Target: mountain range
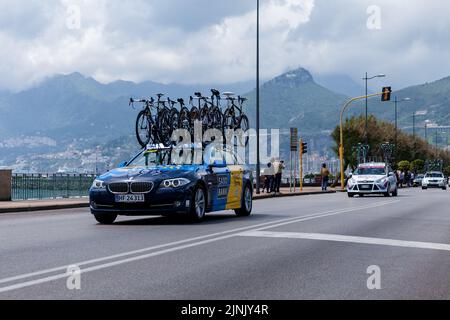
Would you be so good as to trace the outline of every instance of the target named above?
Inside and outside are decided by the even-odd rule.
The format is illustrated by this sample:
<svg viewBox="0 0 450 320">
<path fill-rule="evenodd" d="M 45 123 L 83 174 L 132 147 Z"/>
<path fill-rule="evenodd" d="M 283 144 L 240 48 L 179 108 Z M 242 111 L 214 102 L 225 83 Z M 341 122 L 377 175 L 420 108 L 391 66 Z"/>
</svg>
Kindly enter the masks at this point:
<svg viewBox="0 0 450 320">
<path fill-rule="evenodd" d="M 65 166 L 55 160 L 58 156 L 63 160 L 69 158 L 71 150 L 85 151 L 87 155 L 98 146 L 109 152 L 108 156 L 112 162 L 137 148 L 134 138 L 134 122 L 138 111 L 128 106 L 129 97 L 141 98 L 163 92 L 174 99 L 181 97 L 186 99 L 196 91 L 208 93 L 211 87 L 224 91 L 232 91 L 250 98 L 244 109 L 251 121 L 251 125 L 255 123 L 255 90 L 253 81 L 221 85 L 196 85 L 162 84 L 150 81 L 139 83 L 120 81 L 104 84 L 78 73 L 74 73 L 67 75 L 58 75 L 45 80 L 35 87 L 16 93 L 0 91 L 0 165 L 12 166 L 30 170 L 37 170 L 36 166 L 42 170 L 56 170 Z M 306 69 L 297 68 L 264 82 L 261 87 L 261 128 L 281 128 L 283 149 L 286 153 L 289 127 L 298 127 L 303 138 L 310 142 L 310 150 L 325 155 L 332 156 L 329 134 L 338 123 L 340 107 L 351 95 L 360 94 L 365 90 L 346 75 L 335 75 L 323 76 L 316 80 Z M 427 115 L 418 120 L 417 125 L 421 126 L 426 119 L 441 124 L 446 124 L 450 115 L 447 109 L 450 101 L 450 77 L 433 82 L 406 88 L 392 93 L 400 98 L 409 97 L 412 101 L 399 105 L 400 126 L 406 127 L 411 124 L 413 112 L 426 109 Z M 370 112 L 383 119 L 393 120 L 393 104 L 382 103 L 377 99 L 370 99 Z M 364 109 L 362 103 L 351 107 L 348 116 L 362 113 Z M 30 165 L 31 157 L 35 163 Z"/>
</svg>

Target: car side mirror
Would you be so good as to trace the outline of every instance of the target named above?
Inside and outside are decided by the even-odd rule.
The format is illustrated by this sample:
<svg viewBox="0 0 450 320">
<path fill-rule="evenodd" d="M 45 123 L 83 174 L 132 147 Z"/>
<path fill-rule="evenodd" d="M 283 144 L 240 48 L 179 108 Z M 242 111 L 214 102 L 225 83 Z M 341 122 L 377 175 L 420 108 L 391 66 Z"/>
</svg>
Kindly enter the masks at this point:
<svg viewBox="0 0 450 320">
<path fill-rule="evenodd" d="M 391 177 L 393 177 L 395 174 L 393 172 L 389 172 L 388 176 Z"/>
<path fill-rule="evenodd" d="M 118 168 L 122 168 L 126 167 L 128 163 L 125 161 L 122 162 L 118 164 Z"/>
</svg>

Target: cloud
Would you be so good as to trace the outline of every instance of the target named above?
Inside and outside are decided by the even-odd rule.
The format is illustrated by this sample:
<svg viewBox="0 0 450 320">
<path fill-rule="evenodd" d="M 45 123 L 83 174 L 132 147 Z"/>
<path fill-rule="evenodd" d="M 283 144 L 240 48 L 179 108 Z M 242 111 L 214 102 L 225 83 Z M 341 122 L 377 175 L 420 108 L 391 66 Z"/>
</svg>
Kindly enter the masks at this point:
<svg viewBox="0 0 450 320">
<path fill-rule="evenodd" d="M 36 0 L 3 0 L 0 5 L 0 87 L 15 90 L 23 89 L 53 74 L 78 71 L 104 82 L 122 79 L 138 81 L 149 80 L 164 82 L 195 83 L 225 83 L 253 79 L 255 74 L 256 0 L 231 0 L 225 1 L 193 0 L 135 0 L 131 1 L 107 0 L 54 0 L 45 2 Z M 450 24 L 445 14 L 450 11 L 450 2 L 443 0 L 413 0 L 406 2 L 382 0 L 314 0 L 261 0 L 261 73 L 264 78 L 269 78 L 294 67 L 303 66 L 317 74 L 334 73 L 346 73 L 358 81 L 366 70 L 370 73 L 387 73 L 390 84 L 398 87 L 432 80 L 450 74 L 450 70 L 445 63 L 450 52 L 447 36 Z M 381 30 L 369 30 L 366 24 L 368 17 L 366 10 L 372 4 L 381 8 Z M 75 5 L 80 9 L 80 29 L 68 27 L 68 20 L 74 14 L 67 9 Z"/>
</svg>

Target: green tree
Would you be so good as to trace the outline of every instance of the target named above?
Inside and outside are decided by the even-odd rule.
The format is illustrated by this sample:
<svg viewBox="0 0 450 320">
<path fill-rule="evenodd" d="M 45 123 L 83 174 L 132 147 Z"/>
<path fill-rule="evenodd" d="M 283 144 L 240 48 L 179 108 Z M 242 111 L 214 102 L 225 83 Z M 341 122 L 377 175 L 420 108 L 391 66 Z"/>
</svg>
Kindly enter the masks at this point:
<svg viewBox="0 0 450 320">
<path fill-rule="evenodd" d="M 450 176 L 450 166 L 448 166 L 444 168 L 444 175 L 449 176 Z"/>
<path fill-rule="evenodd" d="M 397 159 L 403 159 L 411 162 L 417 159 L 422 161 L 432 159 L 443 159 L 445 163 L 450 164 L 450 153 L 443 150 L 436 152 L 435 148 L 424 140 L 416 136 L 411 135 L 399 130 L 397 136 L 397 147 L 396 149 Z M 365 116 L 348 118 L 343 125 L 344 141 L 344 169 L 349 165 L 353 168 L 356 167 L 357 162 L 356 155 L 352 148 L 359 143 L 365 143 Z M 373 116 L 368 117 L 368 124 L 367 141 L 370 147 L 369 154 L 372 157 L 376 157 L 382 159 L 384 155 L 380 145 L 386 142 L 393 143 L 395 138 L 395 126 L 391 123 L 379 120 Z M 338 125 L 334 130 L 331 135 L 336 144 L 333 151 L 338 155 L 340 136 L 340 128 Z"/>
<path fill-rule="evenodd" d="M 404 161 L 400 161 L 397 166 L 398 169 L 403 172 L 404 171 L 409 171 L 411 167 L 411 163 L 408 161 L 406 160 L 402 160 Z"/>
<path fill-rule="evenodd" d="M 417 159 L 413 161 L 412 160 L 410 168 L 412 172 L 416 173 L 420 173 L 424 172 L 425 168 L 425 161 L 421 159 Z"/>
</svg>

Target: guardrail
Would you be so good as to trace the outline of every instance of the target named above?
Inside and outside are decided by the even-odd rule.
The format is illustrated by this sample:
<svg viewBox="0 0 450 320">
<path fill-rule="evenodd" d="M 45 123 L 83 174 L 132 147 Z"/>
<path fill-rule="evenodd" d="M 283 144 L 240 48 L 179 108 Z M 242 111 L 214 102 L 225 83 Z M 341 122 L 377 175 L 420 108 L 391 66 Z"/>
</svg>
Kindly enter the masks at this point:
<svg viewBox="0 0 450 320">
<path fill-rule="evenodd" d="M 92 174 L 12 174 L 12 200 L 52 199 L 63 198 L 83 197 L 88 196 L 89 189 L 96 176 Z"/>
</svg>

